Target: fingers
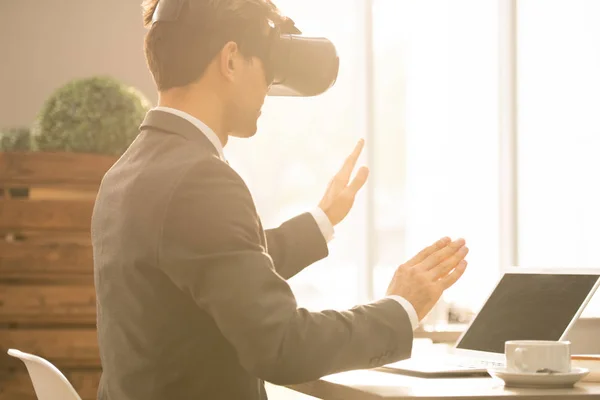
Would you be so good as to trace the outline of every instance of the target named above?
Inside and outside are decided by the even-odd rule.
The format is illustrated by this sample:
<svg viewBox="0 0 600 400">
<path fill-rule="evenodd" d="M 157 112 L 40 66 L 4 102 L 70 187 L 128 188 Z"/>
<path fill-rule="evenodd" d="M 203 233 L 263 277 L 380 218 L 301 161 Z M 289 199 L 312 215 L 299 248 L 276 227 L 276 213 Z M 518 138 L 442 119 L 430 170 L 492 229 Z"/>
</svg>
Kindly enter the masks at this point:
<svg viewBox="0 0 600 400">
<path fill-rule="evenodd" d="M 363 187 L 367 180 L 369 173 L 368 167 L 361 167 L 352 181 L 347 188 L 351 195 L 355 196 L 358 191 Z"/>
<path fill-rule="evenodd" d="M 403 265 L 409 266 L 413 266 L 425 260 L 428 256 L 441 249 L 442 249 L 449 244 L 451 239 L 448 237 L 443 237 L 431 245 L 422 250 L 415 256 Z"/>
<path fill-rule="evenodd" d="M 433 267 L 430 271 L 432 273 L 435 280 L 439 279 L 444 277 L 455 268 L 456 268 L 459 263 L 464 260 L 469 251 L 468 247 L 463 246 L 453 255 L 447 258 L 437 266 Z"/>
<path fill-rule="evenodd" d="M 364 185 L 368 177 L 369 171 L 367 167 L 361 167 L 352 182 L 340 193 L 339 197 L 343 199 L 343 204 L 349 205 L 348 208 L 353 204 L 355 197 L 357 193 Z"/>
<path fill-rule="evenodd" d="M 465 245 L 465 240 L 461 238 L 454 241 L 445 247 L 428 256 L 425 260 L 420 263 L 422 268 L 426 270 L 430 270 L 435 267 L 439 266 L 442 262 L 455 253 L 462 247 Z"/>
<path fill-rule="evenodd" d="M 363 149 L 364 145 L 364 140 L 360 139 L 356 145 L 353 151 L 346 159 L 342 167 L 336 176 L 345 186 L 348 182 L 358 159 Z"/>
<path fill-rule="evenodd" d="M 444 290 L 448 289 L 458 281 L 464 273 L 468 264 L 466 260 L 461 260 L 453 271 L 438 281 Z"/>
</svg>

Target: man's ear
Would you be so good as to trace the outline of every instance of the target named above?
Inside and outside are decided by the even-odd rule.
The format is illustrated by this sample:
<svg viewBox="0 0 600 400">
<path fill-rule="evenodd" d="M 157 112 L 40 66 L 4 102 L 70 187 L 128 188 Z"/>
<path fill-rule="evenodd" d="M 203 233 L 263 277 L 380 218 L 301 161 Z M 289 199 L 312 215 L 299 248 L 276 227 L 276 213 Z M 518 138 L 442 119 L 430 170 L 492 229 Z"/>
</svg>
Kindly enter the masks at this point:
<svg viewBox="0 0 600 400">
<path fill-rule="evenodd" d="M 219 64 L 221 74 L 229 81 L 233 81 L 237 65 L 236 62 L 239 56 L 239 52 L 237 43 L 229 41 L 225 44 L 220 53 Z"/>
</svg>

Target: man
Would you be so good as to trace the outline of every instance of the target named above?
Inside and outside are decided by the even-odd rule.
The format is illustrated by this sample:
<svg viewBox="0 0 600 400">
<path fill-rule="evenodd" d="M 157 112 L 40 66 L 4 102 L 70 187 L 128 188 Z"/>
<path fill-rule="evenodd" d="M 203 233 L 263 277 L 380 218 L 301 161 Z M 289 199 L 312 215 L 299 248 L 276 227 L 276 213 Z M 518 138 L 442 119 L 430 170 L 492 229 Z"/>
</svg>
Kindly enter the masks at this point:
<svg viewBox="0 0 600 400">
<path fill-rule="evenodd" d="M 349 181 L 362 147 L 361 141 L 330 184 L 318 208 L 285 222 L 279 228 L 264 231 L 248 188 L 226 161 L 223 150 L 229 136 L 250 137 L 255 134 L 261 107 L 272 79 L 262 62 L 270 21 L 277 24 L 283 20 L 270 0 L 189 0 L 176 21 L 153 23 L 144 42 L 147 61 L 159 91 L 159 106 L 149 112 L 135 141 L 104 178 L 96 201 L 92 222 L 99 344 L 103 373 L 99 389 L 99 400 L 212 399 L 265 399 L 264 380 L 283 385 L 308 381 L 339 371 L 375 367 L 411 356 L 413 329 L 465 270 L 467 249 L 464 240 L 441 239 L 398 268 L 390 284 L 386 298 L 344 311 L 312 312 L 299 308 L 286 280 L 328 254 L 327 244 L 334 226 L 348 214 L 356 194 L 367 179 L 366 168 Z M 158 2 L 154 0 L 145 6 L 145 21 L 149 25 Z"/>
</svg>

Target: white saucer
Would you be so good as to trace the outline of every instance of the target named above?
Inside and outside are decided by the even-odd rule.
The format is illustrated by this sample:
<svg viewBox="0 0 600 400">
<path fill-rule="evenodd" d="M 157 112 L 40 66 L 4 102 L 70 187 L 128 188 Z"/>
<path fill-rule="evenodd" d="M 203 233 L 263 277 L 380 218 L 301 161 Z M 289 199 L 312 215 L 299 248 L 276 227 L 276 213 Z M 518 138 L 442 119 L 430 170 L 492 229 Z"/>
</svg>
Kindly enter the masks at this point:
<svg viewBox="0 0 600 400">
<path fill-rule="evenodd" d="M 492 377 L 496 377 L 504 381 L 506 387 L 525 388 L 567 388 L 571 387 L 589 373 L 589 369 L 583 368 L 573 368 L 569 373 L 523 373 L 508 371 L 504 368 L 491 368 L 487 371 Z"/>
</svg>

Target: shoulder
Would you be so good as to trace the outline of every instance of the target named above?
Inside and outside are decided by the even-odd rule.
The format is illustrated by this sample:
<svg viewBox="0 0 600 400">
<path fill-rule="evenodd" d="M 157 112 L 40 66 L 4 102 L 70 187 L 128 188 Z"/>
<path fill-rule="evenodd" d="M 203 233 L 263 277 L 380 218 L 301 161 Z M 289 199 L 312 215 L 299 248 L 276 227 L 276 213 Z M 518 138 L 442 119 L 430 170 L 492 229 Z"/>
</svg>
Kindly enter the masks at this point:
<svg viewBox="0 0 600 400">
<path fill-rule="evenodd" d="M 191 163 L 176 185 L 169 200 L 163 224 L 163 239 L 179 242 L 182 246 L 186 243 L 194 248 L 205 252 L 222 251 L 230 251 L 236 249 L 258 249 L 261 244 L 261 233 L 260 222 L 252 196 L 241 177 L 227 164 L 216 158 L 211 158 Z"/>
<path fill-rule="evenodd" d="M 174 197 L 189 194 L 204 199 L 219 197 L 223 200 L 244 200 L 253 203 L 251 194 L 247 186 L 241 176 L 226 163 L 215 157 L 207 157 L 190 163 L 184 170 L 179 182 L 174 189 Z"/>
</svg>

